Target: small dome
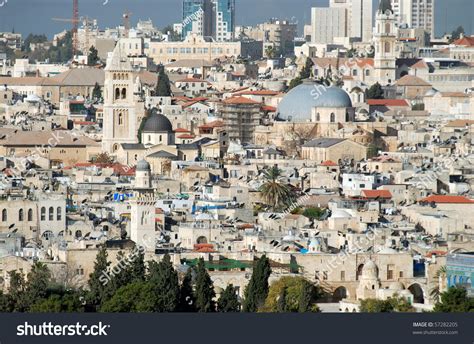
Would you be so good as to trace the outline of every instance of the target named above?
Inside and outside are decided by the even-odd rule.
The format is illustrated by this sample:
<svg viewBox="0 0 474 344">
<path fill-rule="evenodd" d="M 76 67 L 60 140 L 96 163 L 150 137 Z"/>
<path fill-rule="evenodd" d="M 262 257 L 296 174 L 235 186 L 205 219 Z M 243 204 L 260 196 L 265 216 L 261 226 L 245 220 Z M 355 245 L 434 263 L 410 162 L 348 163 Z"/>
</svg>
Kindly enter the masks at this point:
<svg viewBox="0 0 474 344">
<path fill-rule="evenodd" d="M 378 277 L 378 268 L 376 264 L 371 260 L 368 261 L 368 262 L 364 264 L 362 271 L 362 278 L 365 279 L 377 279 Z"/>
<path fill-rule="evenodd" d="M 168 132 L 172 132 L 172 125 L 169 119 L 164 115 L 158 113 L 155 107 L 147 117 L 145 124 L 142 131 L 144 133 L 149 133 Z"/>
<path fill-rule="evenodd" d="M 136 170 L 137 171 L 150 171 L 151 169 L 150 164 L 145 160 L 141 160 L 137 163 Z"/>
<path fill-rule="evenodd" d="M 278 107 L 277 114 L 277 120 L 295 122 L 307 122 L 311 120 L 312 114 L 312 109 L 316 107 L 323 108 L 352 108 L 352 102 L 349 94 L 339 87 L 333 86 L 328 87 L 306 79 L 303 84 L 299 85 L 288 92 L 283 98 Z"/>
</svg>

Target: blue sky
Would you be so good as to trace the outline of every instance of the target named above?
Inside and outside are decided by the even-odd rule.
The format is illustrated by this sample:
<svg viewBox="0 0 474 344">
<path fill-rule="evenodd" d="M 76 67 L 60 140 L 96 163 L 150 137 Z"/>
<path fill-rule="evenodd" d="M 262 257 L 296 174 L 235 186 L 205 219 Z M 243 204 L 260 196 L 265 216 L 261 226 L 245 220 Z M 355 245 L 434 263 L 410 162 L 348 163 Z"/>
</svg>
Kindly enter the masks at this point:
<svg viewBox="0 0 474 344">
<path fill-rule="evenodd" d="M 26 35 L 31 32 L 44 33 L 51 37 L 54 33 L 62 31 L 69 24 L 51 21 L 51 17 L 70 17 L 72 10 L 72 0 L 0 0 L 0 27 L 0 31 L 9 31 L 14 27 L 16 31 Z M 98 19 L 101 27 L 112 27 L 121 22 L 121 14 L 127 10 L 133 13 L 131 22 L 135 22 L 139 19 L 152 19 L 157 27 L 163 27 L 170 23 L 179 22 L 181 17 L 181 0 L 80 0 L 80 14 Z M 326 6 L 329 0 L 237 0 L 237 24 L 253 24 L 264 21 L 270 17 L 287 18 L 292 18 L 300 23 L 308 23 L 310 19 L 310 7 L 315 6 Z M 474 27 L 474 0 L 436 0 L 436 14 L 435 19 L 437 36 L 446 31 L 450 32 L 459 25 L 463 25 L 467 32 L 471 32 Z M 107 1 L 106 5 L 102 4 Z"/>
</svg>

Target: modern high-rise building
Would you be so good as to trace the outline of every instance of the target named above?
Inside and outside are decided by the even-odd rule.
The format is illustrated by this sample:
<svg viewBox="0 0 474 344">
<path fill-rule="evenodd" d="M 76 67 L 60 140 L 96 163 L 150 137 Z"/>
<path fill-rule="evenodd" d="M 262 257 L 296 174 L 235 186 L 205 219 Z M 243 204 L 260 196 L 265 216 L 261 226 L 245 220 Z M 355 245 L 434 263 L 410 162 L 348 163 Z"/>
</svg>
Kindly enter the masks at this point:
<svg viewBox="0 0 474 344">
<path fill-rule="evenodd" d="M 315 7 L 311 9 L 311 20 L 312 30 L 311 34 L 313 43 L 324 44 L 332 44 L 335 42 L 335 38 L 342 37 L 348 37 L 348 29 L 347 10 L 344 8 L 339 8 Z"/>
<path fill-rule="evenodd" d="M 392 7 L 399 24 L 405 24 L 412 28 L 422 28 L 431 34 L 431 38 L 434 38 L 435 23 L 434 22 L 435 0 L 391 0 Z"/>
<path fill-rule="evenodd" d="M 193 33 L 202 36 L 212 36 L 212 31 L 213 25 L 212 21 L 213 13 L 213 5 L 211 0 L 183 0 L 183 10 L 182 33 L 183 39 L 191 33 Z"/>
<path fill-rule="evenodd" d="M 234 36 L 235 26 L 235 0 L 214 0 L 213 5 L 214 12 L 214 16 L 213 37 L 218 41 L 223 41 L 232 40 Z"/>
<path fill-rule="evenodd" d="M 183 0 L 183 8 L 182 37 L 185 38 L 191 33 L 203 36 L 213 37 L 217 41 L 225 41 L 232 40 L 234 36 L 235 26 L 235 0 Z"/>
<path fill-rule="evenodd" d="M 369 42 L 372 40 L 373 22 L 373 4 L 372 0 L 330 0 L 330 8 L 344 8 L 347 12 L 347 28 L 349 37 L 358 38 L 363 42 Z"/>
</svg>

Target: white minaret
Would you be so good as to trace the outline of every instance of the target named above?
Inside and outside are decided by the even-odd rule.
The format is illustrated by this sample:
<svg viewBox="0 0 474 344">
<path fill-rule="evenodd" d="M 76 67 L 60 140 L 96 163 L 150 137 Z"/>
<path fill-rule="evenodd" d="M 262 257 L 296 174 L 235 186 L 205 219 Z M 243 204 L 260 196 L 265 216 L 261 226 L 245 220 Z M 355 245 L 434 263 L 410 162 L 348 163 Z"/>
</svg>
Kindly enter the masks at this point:
<svg viewBox="0 0 474 344">
<path fill-rule="evenodd" d="M 156 217 L 155 212 L 155 202 L 154 193 L 152 185 L 152 181 L 151 168 L 148 162 L 142 160 L 137 163 L 135 180 L 134 195 L 130 202 L 131 210 L 131 215 L 130 238 L 133 241 L 139 246 L 144 247 L 146 251 L 154 251 L 156 238 L 155 229 L 156 226 L 155 221 Z"/>
<path fill-rule="evenodd" d="M 112 53 L 108 58 L 105 73 L 104 90 L 103 129 L 102 148 L 106 152 L 114 156 L 121 143 L 138 143 L 137 132 L 138 131 L 135 95 L 136 89 L 132 65 L 121 46 L 120 40 Z"/>
<path fill-rule="evenodd" d="M 397 55 L 396 51 L 397 31 L 396 18 L 391 6 L 390 0 L 381 0 L 377 11 L 376 18 L 374 37 L 375 56 L 374 61 L 375 75 L 381 85 L 386 85 L 395 82 L 396 76 L 396 61 Z"/>
</svg>

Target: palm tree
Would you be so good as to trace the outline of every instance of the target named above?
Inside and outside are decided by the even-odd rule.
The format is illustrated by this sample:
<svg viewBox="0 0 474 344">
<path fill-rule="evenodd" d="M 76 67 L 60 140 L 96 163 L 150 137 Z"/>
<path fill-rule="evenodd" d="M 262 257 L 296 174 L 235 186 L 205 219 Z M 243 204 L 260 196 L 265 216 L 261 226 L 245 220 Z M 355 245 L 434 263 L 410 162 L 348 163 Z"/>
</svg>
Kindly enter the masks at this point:
<svg viewBox="0 0 474 344">
<path fill-rule="evenodd" d="M 430 295 L 433 299 L 434 300 L 438 301 L 440 297 L 441 291 L 440 289 L 441 281 L 445 279 L 446 277 L 446 273 L 447 271 L 446 266 L 441 266 L 437 271 L 434 277 L 434 280 L 438 282 L 436 284 L 430 291 Z"/>
<path fill-rule="evenodd" d="M 261 186 L 259 190 L 264 201 L 268 205 L 272 207 L 273 211 L 286 207 L 290 206 L 293 202 L 295 198 L 294 193 L 289 184 L 285 183 L 282 176 L 282 172 L 276 165 L 265 171 L 263 175 L 265 180 L 265 182 Z"/>
</svg>

